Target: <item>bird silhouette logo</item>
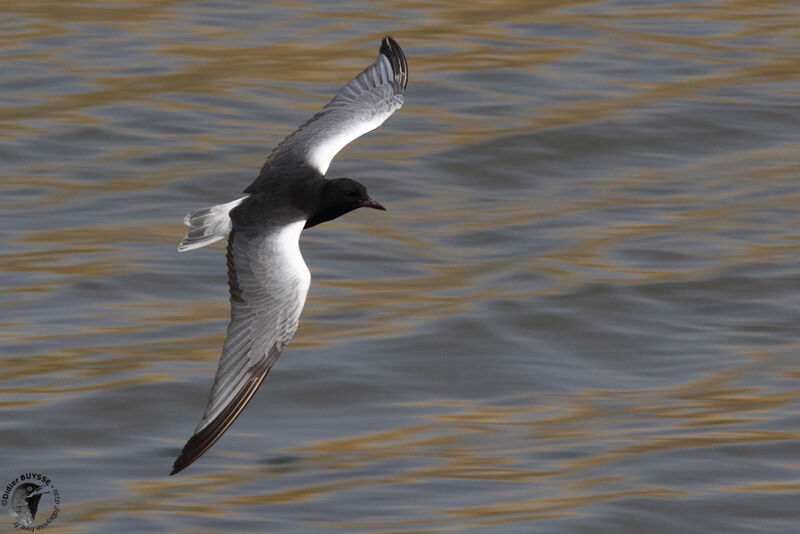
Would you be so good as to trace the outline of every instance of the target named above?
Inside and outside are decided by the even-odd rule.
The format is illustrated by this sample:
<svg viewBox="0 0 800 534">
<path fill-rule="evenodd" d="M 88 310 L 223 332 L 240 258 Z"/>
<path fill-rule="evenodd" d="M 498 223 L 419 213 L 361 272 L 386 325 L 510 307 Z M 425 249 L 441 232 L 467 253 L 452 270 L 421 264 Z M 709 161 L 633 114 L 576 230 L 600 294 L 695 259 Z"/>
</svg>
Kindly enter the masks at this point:
<svg viewBox="0 0 800 534">
<path fill-rule="evenodd" d="M 54 487 L 50 478 L 37 473 L 24 473 L 12 480 L 3 488 L 1 504 L 8 507 L 9 513 L 14 522 L 14 527 L 24 530 L 38 530 L 50 525 L 60 512 L 60 496 L 58 490 Z"/>
<path fill-rule="evenodd" d="M 9 509 L 12 518 L 24 527 L 31 527 L 34 523 L 40 500 L 45 493 L 50 493 L 48 487 L 32 483 L 25 483 L 18 486 L 13 492 Z"/>
</svg>

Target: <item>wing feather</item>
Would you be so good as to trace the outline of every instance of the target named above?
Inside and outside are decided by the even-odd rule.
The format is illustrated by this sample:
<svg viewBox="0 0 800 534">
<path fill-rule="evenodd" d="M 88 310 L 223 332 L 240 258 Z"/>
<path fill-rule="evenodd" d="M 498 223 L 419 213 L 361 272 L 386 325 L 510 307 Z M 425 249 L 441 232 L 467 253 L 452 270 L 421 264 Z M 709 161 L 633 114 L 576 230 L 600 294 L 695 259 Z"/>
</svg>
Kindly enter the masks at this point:
<svg viewBox="0 0 800 534">
<path fill-rule="evenodd" d="M 282 351 L 295 333 L 310 283 L 310 273 L 301 256 L 298 243 L 305 221 L 299 220 L 282 227 L 259 231 L 234 229 L 230 236 L 227 252 L 231 308 L 231 318 L 211 393 L 201 421 L 174 464 L 172 475 L 184 469 L 198 458 L 216 442 L 233 422 L 256 391 Z"/>
<path fill-rule="evenodd" d="M 405 88 L 408 81 L 408 65 L 401 47 L 389 36 L 383 39 L 377 60 L 343 87 L 324 108 L 277 145 L 265 162 L 257 179 L 246 189 L 245 193 L 257 193 L 269 178 L 287 168 L 294 169 L 309 167 L 322 175 L 326 173 L 332 159 L 341 149 L 355 139 L 379 126 L 403 104 Z"/>
</svg>

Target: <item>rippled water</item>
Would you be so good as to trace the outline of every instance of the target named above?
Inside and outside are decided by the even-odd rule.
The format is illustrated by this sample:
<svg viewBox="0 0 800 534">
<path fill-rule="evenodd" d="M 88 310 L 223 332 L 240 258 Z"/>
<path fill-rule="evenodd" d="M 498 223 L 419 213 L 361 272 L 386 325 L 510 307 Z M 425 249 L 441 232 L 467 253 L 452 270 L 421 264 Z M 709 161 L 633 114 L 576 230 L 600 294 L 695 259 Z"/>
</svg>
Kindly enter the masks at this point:
<svg viewBox="0 0 800 534">
<path fill-rule="evenodd" d="M 418 2 L 61 2 L 4 0 L 0 6 L 0 198 L 3 244 L 0 254 L 0 478 L 4 484 L 22 471 L 46 473 L 60 491 L 63 511 L 47 532 L 726 532 L 792 532 L 797 530 L 800 483 L 800 270 L 800 89 L 800 9 L 784 2 L 642 3 Z M 329 174 L 357 177 L 389 212 L 358 212 L 304 234 L 301 245 L 314 279 L 299 332 L 251 404 L 222 440 L 186 472 L 167 478 L 171 463 L 202 414 L 228 318 L 223 247 L 177 254 L 187 211 L 232 199 L 249 183 L 272 146 L 327 101 L 339 86 L 374 59 L 380 37 L 393 34 L 408 54 L 411 75 L 405 107 L 382 127 L 340 153 Z"/>
</svg>

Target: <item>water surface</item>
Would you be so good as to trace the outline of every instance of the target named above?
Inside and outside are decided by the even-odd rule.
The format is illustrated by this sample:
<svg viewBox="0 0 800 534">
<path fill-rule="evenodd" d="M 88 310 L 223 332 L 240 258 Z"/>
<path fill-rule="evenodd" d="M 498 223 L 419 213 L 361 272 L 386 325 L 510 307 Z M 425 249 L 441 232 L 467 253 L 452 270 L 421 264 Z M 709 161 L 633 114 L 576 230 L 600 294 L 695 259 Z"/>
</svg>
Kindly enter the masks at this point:
<svg viewBox="0 0 800 534">
<path fill-rule="evenodd" d="M 726 532 L 793 532 L 798 522 L 800 427 L 800 303 L 799 12 L 793 4 L 580 2 L 548 3 L 499 1 L 490 4 L 393 2 L 303 3 L 146 1 L 79 3 L 5 0 L 0 7 L 0 207 L 4 232 L 0 254 L 0 480 L 35 470 L 52 478 L 62 497 L 62 512 L 47 532 Z M 229 315 L 223 246 L 178 255 L 186 211 L 235 198 L 250 183 L 271 147 L 322 106 L 343 83 L 374 59 L 381 36 L 394 35 L 410 59 L 407 104 L 381 128 L 342 151 L 328 174 L 358 178 L 389 211 L 361 210 L 303 235 L 301 246 L 314 280 L 298 333 L 246 411 L 213 449 L 181 475 L 165 476 L 204 406 Z"/>
</svg>

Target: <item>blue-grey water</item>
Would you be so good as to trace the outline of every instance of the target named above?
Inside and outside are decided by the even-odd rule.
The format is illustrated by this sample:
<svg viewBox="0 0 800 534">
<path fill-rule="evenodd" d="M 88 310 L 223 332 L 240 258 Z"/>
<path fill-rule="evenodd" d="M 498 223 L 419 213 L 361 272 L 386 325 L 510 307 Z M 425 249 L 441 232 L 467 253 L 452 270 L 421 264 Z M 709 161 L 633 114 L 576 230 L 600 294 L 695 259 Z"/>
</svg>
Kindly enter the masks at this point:
<svg viewBox="0 0 800 534">
<path fill-rule="evenodd" d="M 30 471 L 45 474 L 61 494 L 61 512 L 45 532 L 635 533 L 792 533 L 800 522 L 800 7 L 788 2 L 442 2 L 86 1 L 2 0 L 0 21 L 0 484 Z M 381 128 L 344 149 L 328 174 L 358 178 L 389 211 L 361 210 L 303 234 L 301 247 L 314 279 L 299 331 L 245 412 L 211 451 L 179 476 L 166 476 L 204 409 L 229 314 L 223 245 L 178 255 L 186 211 L 234 199 L 250 183 L 271 147 L 323 105 L 340 86 L 375 58 L 380 38 L 388 33 L 402 43 L 411 66 L 406 105 Z M 13 530 L 11 515 L 0 507 L 0 530 Z"/>
</svg>

